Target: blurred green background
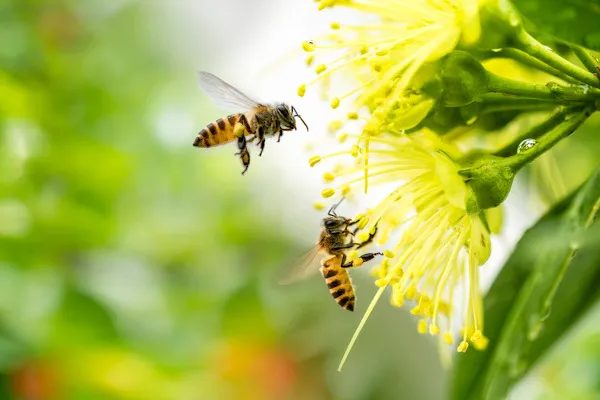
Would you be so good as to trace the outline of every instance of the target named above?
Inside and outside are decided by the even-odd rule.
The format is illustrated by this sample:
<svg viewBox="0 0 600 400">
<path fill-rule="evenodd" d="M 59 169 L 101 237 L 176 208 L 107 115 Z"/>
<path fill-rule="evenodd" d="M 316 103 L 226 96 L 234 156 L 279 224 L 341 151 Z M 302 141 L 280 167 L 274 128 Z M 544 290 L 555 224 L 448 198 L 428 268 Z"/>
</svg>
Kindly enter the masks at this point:
<svg viewBox="0 0 600 400">
<path fill-rule="evenodd" d="M 287 287 L 276 283 L 283 269 L 309 246 L 319 229 L 309 227 L 301 212 L 281 217 L 297 205 L 285 203 L 270 178 L 277 170 L 241 177 L 239 165 L 228 150 L 207 155 L 190 146 L 197 131 L 216 114 L 195 86 L 195 68 L 169 44 L 170 26 L 161 22 L 168 1 L 129 2 L 4 0 L 0 5 L 0 399 L 443 399 L 446 376 L 433 339 L 417 335 L 411 317 L 382 303 L 371 319 L 342 373 L 336 372 L 338 360 L 374 289 L 367 274 L 354 274 L 360 302 L 355 314 L 340 312 L 318 277 Z M 598 367 L 600 331 L 595 323 L 571 340 L 568 364 L 561 352 L 545 364 L 554 383 L 591 364 L 597 373 L 574 386 L 573 393 L 593 394 L 600 385 Z M 210 47 L 210 37 L 196 37 L 200 47 Z M 312 234 L 302 242 L 294 232 L 296 228 Z M 199 2 L 207 10 L 218 6 L 218 2 Z M 319 223 L 316 212 L 309 220 Z"/>
</svg>

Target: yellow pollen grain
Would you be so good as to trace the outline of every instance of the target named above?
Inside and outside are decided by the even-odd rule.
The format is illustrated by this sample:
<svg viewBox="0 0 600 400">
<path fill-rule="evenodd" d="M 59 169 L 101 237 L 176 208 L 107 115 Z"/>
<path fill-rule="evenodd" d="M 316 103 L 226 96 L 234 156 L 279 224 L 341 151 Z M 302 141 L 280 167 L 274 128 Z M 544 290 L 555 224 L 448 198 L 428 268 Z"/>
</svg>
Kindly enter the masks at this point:
<svg viewBox="0 0 600 400">
<path fill-rule="evenodd" d="M 431 324 L 429 328 L 429 331 L 430 335 L 434 335 L 434 336 L 439 334 L 440 333 L 440 329 L 437 325 L 433 324 Z"/>
<path fill-rule="evenodd" d="M 459 352 L 463 353 L 467 351 L 469 345 L 468 342 L 467 342 L 463 340 L 458 346 L 457 348 L 457 352 Z"/>
<path fill-rule="evenodd" d="M 327 69 L 327 66 L 324 64 L 320 64 L 315 68 L 315 72 L 318 74 L 322 73 L 323 72 Z"/>
<path fill-rule="evenodd" d="M 410 300 L 414 300 L 416 297 L 417 291 L 415 286 L 410 286 L 407 290 L 405 296 L 406 298 Z"/>
<path fill-rule="evenodd" d="M 298 88 L 297 91 L 297 95 L 300 97 L 304 97 L 304 96 L 306 92 L 306 86 L 305 84 L 301 84 Z"/>
<path fill-rule="evenodd" d="M 357 112 L 350 112 L 347 114 L 347 118 L 350 120 L 356 120 L 360 117 L 359 116 Z"/>
<path fill-rule="evenodd" d="M 313 167 L 321 161 L 321 156 L 317 155 L 316 155 L 309 158 L 309 164 L 312 168 Z"/>
<path fill-rule="evenodd" d="M 446 343 L 449 345 L 451 345 L 453 342 L 453 335 L 449 332 L 445 332 L 442 337 L 445 343 Z"/>
<path fill-rule="evenodd" d="M 357 250 L 354 250 L 350 251 L 347 255 L 347 256 L 349 259 L 353 259 L 358 257 L 358 252 Z"/>
<path fill-rule="evenodd" d="M 362 216 L 358 218 L 360 219 L 360 220 L 357 227 L 360 229 L 362 229 L 368 224 L 369 220 L 368 216 Z"/>
<path fill-rule="evenodd" d="M 321 193 L 322 197 L 327 198 L 331 197 L 335 194 L 335 190 L 331 188 L 325 188 L 327 189 L 323 189 Z"/>
<path fill-rule="evenodd" d="M 364 242 L 368 240 L 370 236 L 371 235 L 367 232 L 361 232 L 356 236 L 359 242 Z"/>
<path fill-rule="evenodd" d="M 339 143 L 344 143 L 347 139 L 349 135 L 347 132 L 343 132 L 343 133 L 338 134 L 337 139 Z"/>
<path fill-rule="evenodd" d="M 351 151 L 352 158 L 353 157 L 357 158 L 360 152 L 360 149 L 358 145 L 353 145 Z"/>
<path fill-rule="evenodd" d="M 341 187 L 341 191 L 342 195 L 346 196 L 347 195 L 350 193 L 351 189 L 349 185 L 346 184 Z"/>
<path fill-rule="evenodd" d="M 487 347 L 489 340 L 489 339 L 483 336 L 481 338 L 476 341 L 473 342 L 473 346 L 478 350 L 485 350 Z"/>
<path fill-rule="evenodd" d="M 328 130 L 330 133 L 334 133 L 340 130 L 343 126 L 344 122 L 340 120 L 334 120 L 330 122 L 328 126 Z"/>
<path fill-rule="evenodd" d="M 364 262 L 362 258 L 358 257 L 352 259 L 352 265 L 355 267 L 361 266 Z"/>
<path fill-rule="evenodd" d="M 392 297 L 392 305 L 399 308 L 403 306 L 404 304 L 404 298 L 400 292 L 401 291 L 395 291 Z"/>
<path fill-rule="evenodd" d="M 386 49 L 378 51 L 375 54 L 378 56 L 384 56 L 388 54 L 388 50 Z"/>
<path fill-rule="evenodd" d="M 423 320 L 423 319 L 418 321 L 417 328 L 418 333 L 422 334 L 426 334 L 427 332 L 427 320 Z"/>
<path fill-rule="evenodd" d="M 393 258 L 395 257 L 395 253 L 392 251 L 388 249 L 387 249 L 385 250 L 384 251 L 384 256 L 388 258 Z"/>
<path fill-rule="evenodd" d="M 480 330 L 476 330 L 470 337 L 470 341 L 475 342 L 481 339 L 482 338 L 482 334 Z"/>
<path fill-rule="evenodd" d="M 331 108 L 334 109 L 338 108 L 340 104 L 340 99 L 336 97 L 335 97 L 331 99 L 330 104 Z"/>
<path fill-rule="evenodd" d="M 339 30 L 340 28 L 340 23 L 336 22 L 332 22 L 330 25 L 330 28 L 334 30 Z"/>
<path fill-rule="evenodd" d="M 333 173 L 329 172 L 325 172 L 323 175 L 323 180 L 328 183 L 334 181 L 336 176 Z"/>
<path fill-rule="evenodd" d="M 387 286 L 388 284 L 388 279 L 384 278 L 374 281 L 376 286 L 381 288 Z"/>
<path fill-rule="evenodd" d="M 311 66 L 313 64 L 314 60 L 314 55 L 310 55 L 305 59 L 305 63 L 307 66 Z"/>
<path fill-rule="evenodd" d="M 325 209 L 325 204 L 322 202 L 321 202 L 318 201 L 313 203 L 313 208 L 318 211 L 321 211 Z"/>
<path fill-rule="evenodd" d="M 315 50 L 316 46 L 315 42 L 311 40 L 307 40 L 302 43 L 302 46 L 303 50 L 307 52 L 311 52 Z"/>
</svg>

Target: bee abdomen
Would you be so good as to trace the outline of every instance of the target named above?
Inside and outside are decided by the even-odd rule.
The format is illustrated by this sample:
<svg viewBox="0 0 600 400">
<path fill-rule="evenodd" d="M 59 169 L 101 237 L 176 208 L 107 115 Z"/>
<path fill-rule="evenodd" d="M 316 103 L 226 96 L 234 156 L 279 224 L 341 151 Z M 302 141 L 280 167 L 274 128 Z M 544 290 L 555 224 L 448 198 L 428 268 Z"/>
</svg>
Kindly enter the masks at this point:
<svg viewBox="0 0 600 400">
<path fill-rule="evenodd" d="M 235 139 L 234 128 L 236 124 L 241 118 L 241 114 L 233 114 L 235 115 L 230 115 L 226 118 L 221 118 L 209 124 L 199 132 L 193 144 L 196 147 L 210 147 L 230 142 Z"/>
<path fill-rule="evenodd" d="M 330 293 L 339 306 L 346 310 L 353 311 L 356 299 L 353 286 L 347 271 L 340 266 L 338 261 L 338 256 L 337 256 L 323 263 L 321 271 L 324 277 Z"/>
</svg>

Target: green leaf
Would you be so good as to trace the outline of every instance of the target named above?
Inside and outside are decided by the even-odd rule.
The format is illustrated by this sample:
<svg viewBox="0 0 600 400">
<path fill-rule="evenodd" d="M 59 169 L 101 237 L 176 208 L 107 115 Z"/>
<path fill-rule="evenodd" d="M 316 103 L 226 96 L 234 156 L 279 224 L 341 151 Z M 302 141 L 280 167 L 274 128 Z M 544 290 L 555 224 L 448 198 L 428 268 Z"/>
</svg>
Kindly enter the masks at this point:
<svg viewBox="0 0 600 400">
<path fill-rule="evenodd" d="M 514 4 L 530 24 L 534 30 L 540 33 L 546 33 L 560 39 L 587 47 L 594 50 L 600 50 L 600 31 L 598 22 L 600 18 L 600 0 L 513 0 Z"/>
<path fill-rule="evenodd" d="M 596 220 L 600 207 L 600 170 L 598 170 L 576 193 L 554 208 L 523 236 L 485 298 L 485 333 L 489 340 L 488 348 L 484 352 L 470 351 L 457 357 L 452 383 L 451 399 L 489 399 L 504 398 L 514 384 L 528 372 L 531 367 L 584 313 L 599 296 L 600 278 L 600 221 Z"/>
</svg>

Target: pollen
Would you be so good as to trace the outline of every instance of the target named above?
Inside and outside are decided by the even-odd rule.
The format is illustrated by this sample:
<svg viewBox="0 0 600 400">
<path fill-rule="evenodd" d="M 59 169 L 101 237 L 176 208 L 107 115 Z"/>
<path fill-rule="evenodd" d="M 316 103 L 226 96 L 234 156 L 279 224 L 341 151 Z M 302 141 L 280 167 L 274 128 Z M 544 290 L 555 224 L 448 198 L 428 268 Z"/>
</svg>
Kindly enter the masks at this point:
<svg viewBox="0 0 600 400">
<path fill-rule="evenodd" d="M 329 172 L 327 172 L 323 174 L 323 180 L 328 183 L 330 183 L 335 180 L 335 176 L 336 177 L 333 173 Z"/>
<path fill-rule="evenodd" d="M 309 164 L 312 168 L 313 167 L 317 164 L 322 160 L 321 156 L 317 155 L 316 155 L 309 158 Z"/>
<path fill-rule="evenodd" d="M 330 104 L 331 108 L 334 109 L 338 108 L 340 104 L 340 99 L 337 97 L 335 97 L 331 99 Z"/>
<path fill-rule="evenodd" d="M 326 206 L 323 202 L 318 202 L 318 201 L 313 203 L 313 208 L 318 211 L 322 211 L 324 210 Z"/>
<path fill-rule="evenodd" d="M 312 55 L 307 56 L 305 60 L 305 64 L 310 67 L 313 63 L 315 59 L 314 55 L 310 54 Z"/>
<path fill-rule="evenodd" d="M 390 258 L 390 259 L 395 257 L 395 253 L 391 250 L 387 249 L 385 250 L 384 251 L 384 256 L 388 258 Z"/>
<path fill-rule="evenodd" d="M 315 68 L 315 72 L 318 74 L 320 74 L 327 70 L 327 66 L 324 64 L 320 64 Z"/>
<path fill-rule="evenodd" d="M 328 130 L 330 133 L 334 133 L 338 131 L 343 127 L 344 123 L 343 121 L 339 120 L 334 120 L 330 122 L 328 126 Z"/>
<path fill-rule="evenodd" d="M 350 112 L 347 114 L 347 118 L 350 120 L 358 120 L 359 116 L 357 112 Z"/>
<path fill-rule="evenodd" d="M 362 232 L 357 235 L 356 236 L 359 242 L 363 242 L 367 241 L 370 237 L 370 234 L 367 232 Z"/>
<path fill-rule="evenodd" d="M 422 334 L 426 334 L 428 330 L 427 324 L 428 326 L 427 320 L 424 320 L 422 319 L 418 321 L 417 328 L 418 333 Z"/>
<path fill-rule="evenodd" d="M 453 344 L 454 339 L 452 333 L 448 332 L 445 332 L 442 337 L 444 342 L 449 345 Z"/>
<path fill-rule="evenodd" d="M 306 85 L 304 84 L 302 84 L 298 87 L 297 92 L 298 96 L 303 98 L 306 92 Z"/>
<path fill-rule="evenodd" d="M 333 30 L 339 30 L 341 26 L 340 23 L 336 22 L 332 22 L 330 25 L 330 28 Z"/>
<path fill-rule="evenodd" d="M 316 46 L 315 42 L 311 40 L 307 40 L 302 43 L 302 47 L 304 51 L 308 52 L 312 52 L 315 50 Z"/>
<path fill-rule="evenodd" d="M 347 132 L 344 132 L 337 135 L 337 139 L 339 143 L 343 143 L 348 139 L 349 135 Z"/>
<path fill-rule="evenodd" d="M 335 189 L 331 188 L 327 188 L 322 190 L 321 194 L 323 198 L 327 198 L 332 197 L 335 193 Z"/>
<path fill-rule="evenodd" d="M 429 328 L 429 333 L 434 336 L 439 334 L 440 333 L 440 329 L 437 325 L 433 324 L 431 324 Z"/>
<path fill-rule="evenodd" d="M 468 342 L 463 340 L 458 346 L 457 348 L 457 352 L 461 352 L 462 353 L 466 352 L 469 346 Z"/>
</svg>

